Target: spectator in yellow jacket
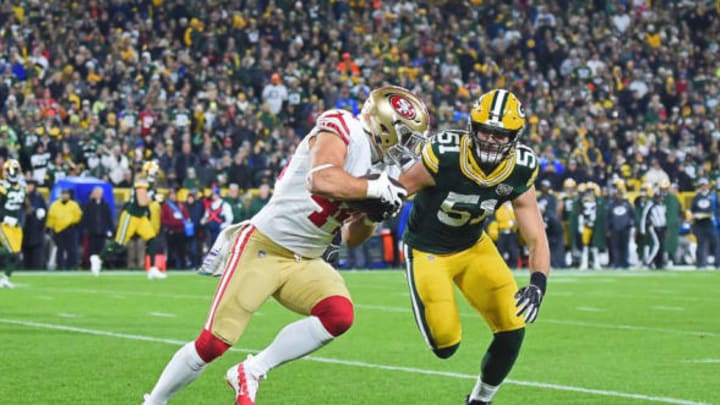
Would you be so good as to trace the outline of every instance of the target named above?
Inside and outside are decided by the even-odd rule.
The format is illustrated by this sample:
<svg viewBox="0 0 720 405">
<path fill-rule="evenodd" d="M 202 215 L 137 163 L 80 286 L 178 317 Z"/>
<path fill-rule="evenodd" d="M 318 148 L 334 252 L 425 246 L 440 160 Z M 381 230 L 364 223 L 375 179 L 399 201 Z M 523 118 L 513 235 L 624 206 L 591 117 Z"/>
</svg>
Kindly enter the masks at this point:
<svg viewBox="0 0 720 405">
<path fill-rule="evenodd" d="M 57 247 L 57 269 L 75 269 L 78 264 L 78 241 L 79 241 L 77 224 L 79 224 L 82 218 L 82 211 L 78 203 L 72 199 L 72 190 L 68 189 L 64 189 L 61 193 L 61 198 L 55 201 L 50 205 L 47 216 L 46 226 L 50 231 L 55 243 Z"/>
</svg>

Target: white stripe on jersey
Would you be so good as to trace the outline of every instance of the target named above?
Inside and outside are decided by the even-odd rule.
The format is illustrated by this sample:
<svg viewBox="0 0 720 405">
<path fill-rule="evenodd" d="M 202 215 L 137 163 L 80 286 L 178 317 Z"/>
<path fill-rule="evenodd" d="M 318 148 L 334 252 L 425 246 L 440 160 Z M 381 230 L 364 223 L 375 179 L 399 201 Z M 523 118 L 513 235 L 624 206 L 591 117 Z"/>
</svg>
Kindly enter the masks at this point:
<svg viewBox="0 0 720 405">
<path fill-rule="evenodd" d="M 655 227 L 663 227 L 667 226 L 667 215 L 666 217 L 667 210 L 666 206 L 662 204 L 653 203 L 653 204 L 650 210 L 649 217 L 650 224 Z"/>
</svg>

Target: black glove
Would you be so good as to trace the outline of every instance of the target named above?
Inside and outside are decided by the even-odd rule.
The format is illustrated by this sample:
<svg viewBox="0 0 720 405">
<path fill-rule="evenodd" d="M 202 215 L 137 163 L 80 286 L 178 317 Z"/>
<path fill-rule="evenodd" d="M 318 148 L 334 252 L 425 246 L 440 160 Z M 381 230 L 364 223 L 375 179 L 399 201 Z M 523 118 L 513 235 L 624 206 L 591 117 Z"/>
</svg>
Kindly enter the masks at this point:
<svg viewBox="0 0 720 405">
<path fill-rule="evenodd" d="M 327 248 L 323 254 L 322 257 L 325 261 L 337 269 L 339 262 L 339 253 L 340 245 L 342 242 L 340 232 L 334 238 L 331 244 Z"/>
<path fill-rule="evenodd" d="M 524 313 L 525 322 L 530 323 L 534 322 L 537 317 L 542 300 L 545 294 L 546 286 L 546 275 L 540 272 L 533 272 L 531 276 L 530 285 L 521 288 L 514 296 L 516 299 L 516 305 L 518 308 L 516 315 L 519 316 Z"/>
</svg>

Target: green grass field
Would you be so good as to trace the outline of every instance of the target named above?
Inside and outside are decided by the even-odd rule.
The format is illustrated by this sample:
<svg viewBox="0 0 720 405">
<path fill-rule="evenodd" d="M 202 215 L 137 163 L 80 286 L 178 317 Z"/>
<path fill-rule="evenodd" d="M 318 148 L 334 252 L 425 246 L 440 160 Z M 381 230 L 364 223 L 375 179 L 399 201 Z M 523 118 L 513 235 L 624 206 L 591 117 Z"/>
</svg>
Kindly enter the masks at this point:
<svg viewBox="0 0 720 405">
<path fill-rule="evenodd" d="M 553 272 L 538 322 L 529 326 L 523 350 L 514 370 L 495 398 L 495 404 L 614 404 L 651 403 L 683 404 L 720 403 L 720 272 L 707 271 L 631 272 Z M 174 273 L 166 280 L 147 280 L 142 273 L 105 273 L 98 279 L 85 273 L 18 273 L 12 276 L 17 288 L 0 290 L 0 404 L 140 404 L 166 363 L 181 344 L 195 338 L 203 324 L 217 280 L 185 273 Z M 356 304 L 356 324 L 346 335 L 306 359 L 276 368 L 261 385 L 257 400 L 261 404 L 436 404 L 460 404 L 473 385 L 483 351 L 491 336 L 483 321 L 461 300 L 464 341 L 453 359 L 437 360 L 425 346 L 412 318 L 403 273 L 399 271 L 343 272 Z M 271 300 L 259 312 L 235 348 L 209 366 L 203 376 L 176 397 L 174 404 L 232 404 L 232 395 L 222 379 L 226 368 L 266 345 L 283 325 L 298 317 Z M 527 273 L 516 273 L 520 284 L 526 284 Z"/>
</svg>

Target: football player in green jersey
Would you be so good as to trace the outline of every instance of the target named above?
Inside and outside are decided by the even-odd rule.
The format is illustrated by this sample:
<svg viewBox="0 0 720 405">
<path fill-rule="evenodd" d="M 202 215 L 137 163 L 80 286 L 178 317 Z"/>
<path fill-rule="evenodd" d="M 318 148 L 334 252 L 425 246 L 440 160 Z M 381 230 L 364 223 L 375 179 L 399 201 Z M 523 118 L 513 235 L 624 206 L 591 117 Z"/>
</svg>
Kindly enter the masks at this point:
<svg viewBox="0 0 720 405">
<path fill-rule="evenodd" d="M 22 244 L 23 233 L 22 226 L 26 188 L 23 178 L 21 166 L 17 160 L 10 159 L 3 164 L 3 173 L 4 177 L 0 182 L 0 255 L 3 259 L 5 272 L 0 281 L 0 288 L 11 288 L 15 286 L 8 279 L 17 265 Z"/>
<path fill-rule="evenodd" d="M 156 161 L 148 161 L 143 164 L 141 172 L 135 179 L 130 199 L 123 209 L 118 222 L 118 226 L 114 240 L 107 244 L 99 256 L 93 254 L 90 258 L 92 274 L 99 275 L 102 265 L 102 259 L 124 247 L 132 237 L 137 234 L 146 242 L 146 252 L 150 259 L 150 267 L 147 273 L 149 279 L 163 279 L 167 277 L 166 273 L 158 269 L 155 265 L 155 255 L 158 249 L 158 242 L 156 238 L 158 231 L 151 221 L 152 202 L 155 197 L 154 184 L 160 170 Z"/>
<path fill-rule="evenodd" d="M 509 373 L 520 351 L 526 323 L 535 321 L 546 287 L 546 278 L 550 270 L 550 253 L 533 183 L 538 171 L 538 162 L 533 150 L 517 142 L 525 123 L 525 113 L 520 102 L 514 94 L 504 89 L 495 89 L 481 96 L 471 109 L 467 131 L 446 130 L 435 135 L 422 148 L 422 160 L 401 175 L 400 180 L 410 194 L 415 193 L 414 203 L 404 236 L 407 278 L 416 322 L 427 343 L 438 357 L 445 359 L 453 355 L 461 341 L 461 325 L 453 287 L 457 285 L 467 301 L 485 320 L 495 335 L 482 360 L 480 377 L 464 403 L 473 405 L 489 403 L 502 382 Z M 484 224 L 504 201 L 512 202 L 520 232 L 529 249 L 530 284 L 519 290 L 511 272 L 490 238 L 483 232 Z"/>
</svg>

